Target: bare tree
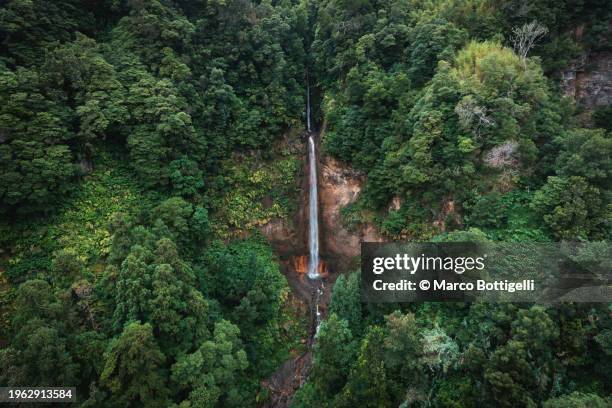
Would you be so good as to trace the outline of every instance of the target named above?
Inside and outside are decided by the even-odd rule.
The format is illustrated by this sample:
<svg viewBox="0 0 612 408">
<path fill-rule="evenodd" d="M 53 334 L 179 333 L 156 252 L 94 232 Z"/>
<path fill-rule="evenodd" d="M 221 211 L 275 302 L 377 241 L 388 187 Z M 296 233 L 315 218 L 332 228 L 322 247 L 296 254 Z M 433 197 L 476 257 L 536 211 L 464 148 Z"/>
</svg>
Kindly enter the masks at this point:
<svg viewBox="0 0 612 408">
<path fill-rule="evenodd" d="M 493 147 L 485 154 L 484 159 L 485 163 L 494 168 L 515 167 L 519 164 L 517 153 L 519 146 L 518 142 L 511 140 Z"/>
<path fill-rule="evenodd" d="M 535 20 L 520 27 L 513 27 L 512 32 L 511 39 L 513 43 L 513 48 L 525 64 L 529 52 L 541 38 L 548 33 L 548 29 L 543 25 Z"/>
<path fill-rule="evenodd" d="M 466 129 L 472 130 L 477 137 L 480 137 L 480 132 L 482 128 L 495 126 L 495 121 L 489 116 L 487 107 L 478 105 L 474 99 L 470 96 L 466 96 L 455 106 L 455 112 L 458 116 L 461 125 Z"/>
</svg>

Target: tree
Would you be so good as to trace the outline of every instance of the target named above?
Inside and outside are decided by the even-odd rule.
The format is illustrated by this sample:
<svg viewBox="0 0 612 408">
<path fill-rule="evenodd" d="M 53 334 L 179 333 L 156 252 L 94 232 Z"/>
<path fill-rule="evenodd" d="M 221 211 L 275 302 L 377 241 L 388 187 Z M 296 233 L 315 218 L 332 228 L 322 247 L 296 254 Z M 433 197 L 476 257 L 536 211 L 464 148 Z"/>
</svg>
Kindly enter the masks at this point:
<svg viewBox="0 0 612 408">
<path fill-rule="evenodd" d="M 609 406 L 611 402 L 609 398 L 603 398 L 596 394 L 590 393 L 573 392 L 573 393 L 548 400 L 543 403 L 543 408 L 577 408 L 582 407 L 603 408 Z"/>
<path fill-rule="evenodd" d="M 40 280 L 28 280 L 19 286 L 16 292 L 16 298 L 15 305 L 17 309 L 12 321 L 15 331 L 11 337 L 10 346 L 0 352 L 0 363 L 1 369 L 0 379 L 7 384 L 23 386 L 30 384 L 36 384 L 42 386 L 51 386 L 55 385 L 72 386 L 79 384 L 80 380 L 78 374 L 80 368 L 71 354 L 71 338 L 74 334 L 71 329 L 71 325 L 74 315 L 58 298 L 53 289 L 47 282 Z"/>
<path fill-rule="evenodd" d="M 66 333 L 61 333 L 58 328 L 52 327 L 44 320 L 33 318 L 28 321 L 26 325 L 22 326 L 14 338 L 11 347 L 3 350 L 0 354 L 0 363 L 3 373 L 0 377 L 4 383 L 14 386 L 23 386 L 34 384 L 38 386 L 73 386 L 80 383 L 79 376 L 79 366 L 75 362 L 68 349 Z"/>
<path fill-rule="evenodd" d="M 287 287 L 286 281 L 273 259 L 273 255 L 268 246 L 255 239 L 235 241 L 227 245 L 221 242 L 213 242 L 205 253 L 203 265 L 206 269 L 205 292 L 220 301 L 224 306 L 233 309 L 230 315 L 234 323 L 239 326 L 244 336 L 249 337 L 255 335 L 255 328 L 273 320 L 277 316 L 280 309 L 281 301 Z"/>
<path fill-rule="evenodd" d="M 416 320 L 412 313 L 404 314 L 397 311 L 385 317 L 386 323 L 385 327 L 386 335 L 383 341 L 383 359 L 386 375 L 395 399 L 406 398 L 413 401 L 422 398 L 422 393 L 428 377 L 422 361 L 425 351 L 433 354 L 431 349 L 425 349 L 422 344 L 429 345 L 429 343 L 422 341 L 419 335 Z M 406 395 L 399 394 L 402 387 L 405 391 Z"/>
<path fill-rule="evenodd" d="M 484 376 L 489 386 L 490 398 L 502 407 L 511 407 L 519 404 L 523 406 L 535 406 L 534 397 L 528 390 L 536 384 L 537 380 L 528 361 L 529 361 L 528 351 L 524 343 L 516 341 L 510 341 L 504 346 L 499 348 L 492 354 Z"/>
<path fill-rule="evenodd" d="M 312 377 L 316 386 L 321 390 L 323 399 L 327 396 L 331 397 L 341 390 L 346 380 L 355 352 L 355 345 L 353 342 L 353 336 L 346 320 L 340 318 L 333 313 L 321 324 L 314 348 L 314 358 L 312 372 Z"/>
<path fill-rule="evenodd" d="M 133 322 L 125 326 L 120 336 L 112 341 L 105 356 L 105 363 L 100 379 L 100 383 L 111 392 L 111 400 L 115 403 L 123 406 L 164 407 L 168 405 L 169 390 L 167 386 L 167 375 L 164 371 L 164 366 L 166 362 L 166 357 L 160 349 L 154 338 L 151 324 L 147 323 Z"/>
<path fill-rule="evenodd" d="M 612 164 L 609 159 L 612 152 L 612 138 L 600 129 L 574 129 L 566 132 L 556 141 L 560 146 L 560 151 L 555 163 L 556 172 L 560 176 L 579 176 L 601 189 L 609 188 L 608 182 L 612 176 Z"/>
<path fill-rule="evenodd" d="M 80 277 L 84 268 L 84 263 L 75 252 L 67 250 L 60 250 L 55 253 L 52 262 L 52 270 L 57 280 L 72 282 Z"/>
<path fill-rule="evenodd" d="M 154 229 L 158 236 L 166 236 L 177 242 L 181 242 L 188 241 L 189 231 L 189 220 L 193 213 L 193 206 L 182 198 L 178 197 L 173 197 L 163 201 L 157 206 L 153 210 L 151 214 L 153 221 Z"/>
<path fill-rule="evenodd" d="M 421 86 L 433 76 L 438 61 L 443 60 L 450 60 L 454 52 L 462 46 L 467 40 L 467 33 L 450 22 L 443 19 L 436 19 L 432 21 L 426 21 L 416 26 L 412 34 L 410 46 L 409 65 L 408 71 L 413 87 Z"/>
<path fill-rule="evenodd" d="M 51 3 L 40 0 L 25 1 L 17 0 L 10 0 L 5 2 L 0 10 L 0 29 L 4 37 L 0 51 L 3 58 L 15 65 L 27 66 L 43 60 L 47 46 L 56 46 L 60 42 L 69 41 L 75 32 L 89 32 L 97 25 L 92 15 L 109 7 L 105 3 L 91 4 L 86 7 L 76 0 L 61 0 Z M 97 5 L 101 9 L 96 9 Z"/>
<path fill-rule="evenodd" d="M 47 92 L 44 87 L 44 80 L 38 72 L 22 68 L 13 71 L 0 67 L 0 201 L 2 205 L 0 211 L 14 210 L 27 211 L 49 209 L 49 204 L 54 202 L 71 190 L 71 182 L 77 174 L 77 168 L 74 164 L 74 153 L 70 146 L 76 136 L 70 131 L 68 120 L 71 114 L 70 109 L 54 98 L 53 92 Z"/>
<path fill-rule="evenodd" d="M 157 79 L 148 73 L 142 73 L 141 78 L 130 87 L 127 103 L 133 119 L 133 126 L 127 139 L 127 143 L 134 165 L 142 181 L 149 187 L 159 186 L 163 188 L 168 188 L 170 184 L 170 175 L 168 171 L 170 163 L 188 154 L 188 157 L 204 157 L 204 142 L 193 126 L 192 118 L 188 112 L 187 101 L 180 94 L 172 82 L 166 79 Z"/>
<path fill-rule="evenodd" d="M 400 401 L 399 390 L 394 388 L 395 383 L 389 377 L 385 366 L 384 353 L 385 331 L 379 326 L 370 326 L 359 347 L 356 361 L 351 370 L 346 384 L 341 393 L 337 395 L 335 405 L 342 407 L 348 407 L 358 403 L 364 406 L 382 406 L 399 405 Z"/>
<path fill-rule="evenodd" d="M 105 139 L 115 133 L 121 133 L 123 125 L 129 118 L 129 113 L 125 105 L 125 89 L 119 80 L 114 66 L 109 63 L 102 55 L 99 44 L 94 40 L 78 32 L 75 41 L 66 44 L 53 50 L 52 54 L 42 68 L 58 88 L 67 89 L 68 104 L 75 107 L 76 115 L 79 121 L 79 131 L 81 150 L 86 143 L 91 143 L 98 139 Z"/>
<path fill-rule="evenodd" d="M 173 191 L 184 197 L 189 197 L 193 196 L 204 186 L 203 175 L 202 171 L 198 167 L 197 163 L 185 157 L 175 160 L 170 163 L 169 174 L 170 181 Z"/>
<path fill-rule="evenodd" d="M 154 250 L 135 245 L 122 263 L 116 278 L 114 294 L 115 308 L 113 316 L 113 326 L 117 329 L 132 321 L 139 321 L 152 324 L 159 342 L 168 356 L 174 356 L 197 345 L 207 334 L 206 324 L 207 318 L 206 312 L 208 307 L 206 300 L 194 287 L 195 278 L 190 266 L 180 259 L 175 244 L 167 238 L 163 238 L 156 242 Z"/>
<path fill-rule="evenodd" d="M 500 193 L 495 191 L 479 197 L 475 203 L 470 209 L 470 213 L 467 219 L 468 224 L 477 227 L 500 228 L 506 225 L 508 214 L 507 204 L 501 200 L 502 197 Z"/>
<path fill-rule="evenodd" d="M 548 29 L 535 20 L 520 27 L 514 27 L 512 30 L 512 42 L 516 53 L 520 56 L 523 61 L 525 61 L 530 50 L 535 46 L 536 42 L 548 33 Z"/>
<path fill-rule="evenodd" d="M 242 347 L 239 328 L 228 321 L 222 320 L 215 324 L 213 339 L 203 342 L 196 352 L 181 357 L 172 367 L 172 379 L 180 388 L 189 390 L 189 396 L 187 400 L 194 406 L 203 407 L 214 407 L 222 403 L 225 406 L 242 406 L 242 397 L 239 391 L 241 377 L 248 365 L 247 356 Z"/>
<path fill-rule="evenodd" d="M 485 372 L 484 376 L 489 386 L 490 397 L 500 406 L 533 405 L 548 393 L 554 367 L 552 350 L 554 342 L 559 335 L 558 329 L 548 315 L 542 306 L 534 306 L 529 309 L 520 310 L 512 324 L 510 340 L 504 345 L 496 349 L 485 364 Z"/>
<path fill-rule="evenodd" d="M 457 343 L 451 339 L 441 328 L 437 327 L 433 329 L 423 331 L 423 361 L 432 371 L 440 373 L 446 373 L 452 367 L 458 363 L 459 357 L 459 349 Z"/>
<path fill-rule="evenodd" d="M 541 217 L 557 239 L 573 239 L 604 238 L 606 222 L 609 218 L 609 210 L 605 207 L 600 191 L 591 185 L 582 177 L 575 176 L 566 177 L 550 176 L 543 187 L 534 195 L 531 206 Z"/>
<path fill-rule="evenodd" d="M 346 320 L 352 333 L 357 336 L 361 335 L 363 328 L 363 320 L 361 307 L 360 288 L 360 275 L 357 271 L 346 275 L 339 276 L 334 285 L 329 311 L 330 314 L 335 314 L 341 319 Z"/>
</svg>

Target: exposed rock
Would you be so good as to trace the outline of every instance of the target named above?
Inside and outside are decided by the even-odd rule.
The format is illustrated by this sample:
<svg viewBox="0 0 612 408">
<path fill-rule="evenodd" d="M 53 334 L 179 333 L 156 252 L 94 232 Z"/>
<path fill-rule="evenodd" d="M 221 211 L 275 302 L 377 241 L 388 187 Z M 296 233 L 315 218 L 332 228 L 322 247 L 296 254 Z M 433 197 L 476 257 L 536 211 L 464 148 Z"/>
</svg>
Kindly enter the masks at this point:
<svg viewBox="0 0 612 408">
<path fill-rule="evenodd" d="M 399 196 L 395 196 L 391 201 L 391 202 L 388 208 L 389 211 L 396 211 L 400 209 L 402 204 L 402 201 L 400 197 Z"/>
<path fill-rule="evenodd" d="M 363 225 L 355 231 L 348 231 L 342 223 L 341 209 L 358 199 L 366 177 L 332 158 L 319 155 L 318 175 L 319 179 L 320 255 L 322 260 L 319 265 L 319 273 L 333 283 L 338 274 L 348 270 L 357 264 L 356 258 L 360 255 L 360 241 L 379 242 L 383 239 L 372 224 Z M 308 179 L 307 160 L 304 160 L 304 169 L 298 181 L 302 189 L 298 210 L 291 220 L 274 219 L 258 228 L 265 235 L 280 259 L 282 268 L 292 289 L 306 300 L 309 289 L 308 280 L 305 276 L 308 264 Z M 304 140 L 292 141 L 292 149 L 304 152 Z M 392 201 L 392 205 L 398 206 L 402 203 L 398 198 Z"/>
<path fill-rule="evenodd" d="M 306 172 L 307 160 L 304 160 L 303 169 L 296 181 L 305 193 L 301 194 L 298 205 L 298 210 L 288 219 L 273 218 L 267 223 L 258 227 L 261 232 L 267 239 L 279 259 L 282 273 L 285 275 L 293 293 L 305 302 L 310 302 L 312 289 L 311 281 L 306 275 L 308 260 L 308 248 L 307 244 L 308 232 L 308 190 Z M 283 141 L 282 148 L 301 153 L 305 158 L 305 144 L 303 139 L 296 136 L 292 138 L 286 137 Z M 300 273 L 301 269 L 305 272 Z"/>
<path fill-rule="evenodd" d="M 302 256 L 297 256 L 293 258 L 293 262 L 292 262 L 295 272 L 299 274 L 306 274 L 308 270 L 308 256 L 306 255 L 300 255 Z"/>
<path fill-rule="evenodd" d="M 289 226 L 289 222 L 279 218 L 274 218 L 266 224 L 259 227 L 260 231 L 265 235 L 272 246 L 279 255 L 284 256 L 290 255 L 292 253 L 296 250 L 297 240 L 296 232 Z"/>
<path fill-rule="evenodd" d="M 322 257 L 329 261 L 333 272 L 345 271 L 351 267 L 351 262 L 360 255 L 360 241 L 379 242 L 383 240 L 373 225 L 368 224 L 364 225 L 356 231 L 348 231 L 344 226 L 341 219 L 341 209 L 347 205 L 356 201 L 362 189 L 365 180 L 362 175 L 332 158 L 325 156 L 320 159 L 319 191 L 321 234 L 321 249 Z"/>
<path fill-rule="evenodd" d="M 320 260 L 318 265 L 317 268 L 317 273 L 323 278 L 328 277 L 329 272 L 328 271 L 327 262 L 323 260 Z"/>
<path fill-rule="evenodd" d="M 306 211 L 308 195 L 303 193 L 299 198 L 298 209 L 295 214 L 292 214 L 290 219 L 274 218 L 264 225 L 259 226 L 259 229 L 267 238 L 277 255 L 284 261 L 288 261 L 293 257 L 299 255 L 303 255 L 307 253 L 306 241 L 307 211 Z M 286 151 L 292 154 L 297 154 L 303 157 L 305 156 L 306 149 L 304 141 L 295 130 L 291 130 L 285 135 L 274 149 L 278 151 Z M 300 174 L 296 177 L 296 182 L 302 189 L 307 188 L 307 181 L 304 168 Z M 270 206 L 274 204 L 271 198 L 268 197 L 264 201 L 264 206 Z"/>
<path fill-rule="evenodd" d="M 612 52 L 595 52 L 591 53 L 585 53 L 567 70 L 563 72 L 561 85 L 565 95 L 574 98 L 577 104 L 588 109 L 592 109 L 601 106 L 607 106 L 612 104 Z"/>
<path fill-rule="evenodd" d="M 307 380 L 312 361 L 312 352 L 311 351 L 292 359 L 288 360 L 269 378 L 261 382 L 262 387 L 268 389 L 271 395 L 270 400 L 263 405 L 263 407 L 285 408 L 291 406 L 291 402 L 295 393 Z"/>
<path fill-rule="evenodd" d="M 454 220 L 454 222 L 459 223 L 460 219 L 456 209 L 454 201 L 450 199 L 445 199 L 442 204 L 442 208 L 437 218 L 433 223 L 434 227 L 440 232 L 446 232 L 446 224 L 448 220 Z"/>
<path fill-rule="evenodd" d="M 301 255 L 293 258 L 292 261 L 293 270 L 298 274 L 303 275 L 308 272 L 308 264 L 309 260 L 307 255 Z M 317 269 L 317 271 L 321 277 L 328 277 L 328 271 L 327 264 L 324 260 L 320 260 Z"/>
</svg>

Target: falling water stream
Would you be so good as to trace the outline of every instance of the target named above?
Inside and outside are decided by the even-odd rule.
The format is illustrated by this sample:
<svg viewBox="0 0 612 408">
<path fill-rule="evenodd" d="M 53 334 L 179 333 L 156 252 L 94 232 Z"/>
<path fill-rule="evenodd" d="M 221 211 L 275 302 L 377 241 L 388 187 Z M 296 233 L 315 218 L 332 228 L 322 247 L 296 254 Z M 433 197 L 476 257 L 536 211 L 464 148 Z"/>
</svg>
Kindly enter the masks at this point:
<svg viewBox="0 0 612 408">
<path fill-rule="evenodd" d="M 312 135 L 309 135 L 309 160 L 310 164 L 309 193 L 309 252 L 310 250 L 308 275 L 310 279 L 315 279 L 319 278 L 318 268 L 319 262 L 319 245 L 318 222 L 318 198 L 316 164 L 316 153 L 315 144 Z"/>
<path fill-rule="evenodd" d="M 307 86 L 307 116 L 307 130 L 309 134 L 310 134 L 312 130 L 311 127 L 311 112 L 310 93 L 310 88 L 308 83 Z M 308 80 L 308 75 L 307 77 L 307 82 Z"/>
<path fill-rule="evenodd" d="M 318 214 L 318 199 L 317 176 L 317 171 L 316 148 L 312 132 L 311 121 L 310 89 L 307 84 L 307 122 L 309 150 L 309 240 L 309 259 L 308 276 L 311 280 L 321 278 L 318 271 L 319 261 L 319 237 Z"/>
<path fill-rule="evenodd" d="M 306 119 L 308 139 L 309 193 L 309 238 L 309 257 L 307 275 L 308 279 L 298 281 L 305 283 L 310 292 L 310 331 L 307 342 L 308 350 L 303 354 L 287 361 L 265 382 L 265 386 L 271 391 L 271 398 L 269 403 L 263 406 L 270 407 L 288 407 L 295 391 L 304 384 L 308 377 L 312 360 L 312 348 L 317 339 L 325 311 L 326 287 L 324 274 L 319 273 L 320 268 L 318 210 L 318 188 L 316 147 L 315 140 L 318 134 L 313 128 L 311 113 L 311 100 L 308 73 L 306 71 Z"/>
<path fill-rule="evenodd" d="M 314 331 L 312 341 L 317 337 L 321 323 L 322 315 L 319 305 L 323 292 L 324 284 L 319 273 L 319 236 L 318 213 L 318 192 L 317 165 L 316 148 L 312 126 L 311 117 L 311 105 L 309 81 L 307 74 L 307 103 L 306 110 L 308 137 L 309 181 L 309 254 L 308 277 L 317 284 L 313 292 L 314 317 Z"/>
</svg>

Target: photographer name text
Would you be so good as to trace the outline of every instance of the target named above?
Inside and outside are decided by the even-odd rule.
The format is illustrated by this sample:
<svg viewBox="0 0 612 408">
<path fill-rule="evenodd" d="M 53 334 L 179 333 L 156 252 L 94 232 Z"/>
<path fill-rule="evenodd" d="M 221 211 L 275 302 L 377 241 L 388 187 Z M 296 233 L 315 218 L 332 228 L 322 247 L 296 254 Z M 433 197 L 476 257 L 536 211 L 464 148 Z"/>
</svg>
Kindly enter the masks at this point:
<svg viewBox="0 0 612 408">
<path fill-rule="evenodd" d="M 493 291 L 513 293 L 523 291 L 535 291 L 535 284 L 534 280 L 523 280 L 518 282 L 505 280 L 490 281 L 480 280 L 473 282 L 452 282 L 445 280 L 422 280 L 418 282 L 403 279 L 397 282 L 385 282 L 382 280 L 374 280 L 372 286 L 375 291 L 434 291 L 438 292 L 461 291 L 465 291 L 469 292 L 476 291 Z"/>
</svg>

